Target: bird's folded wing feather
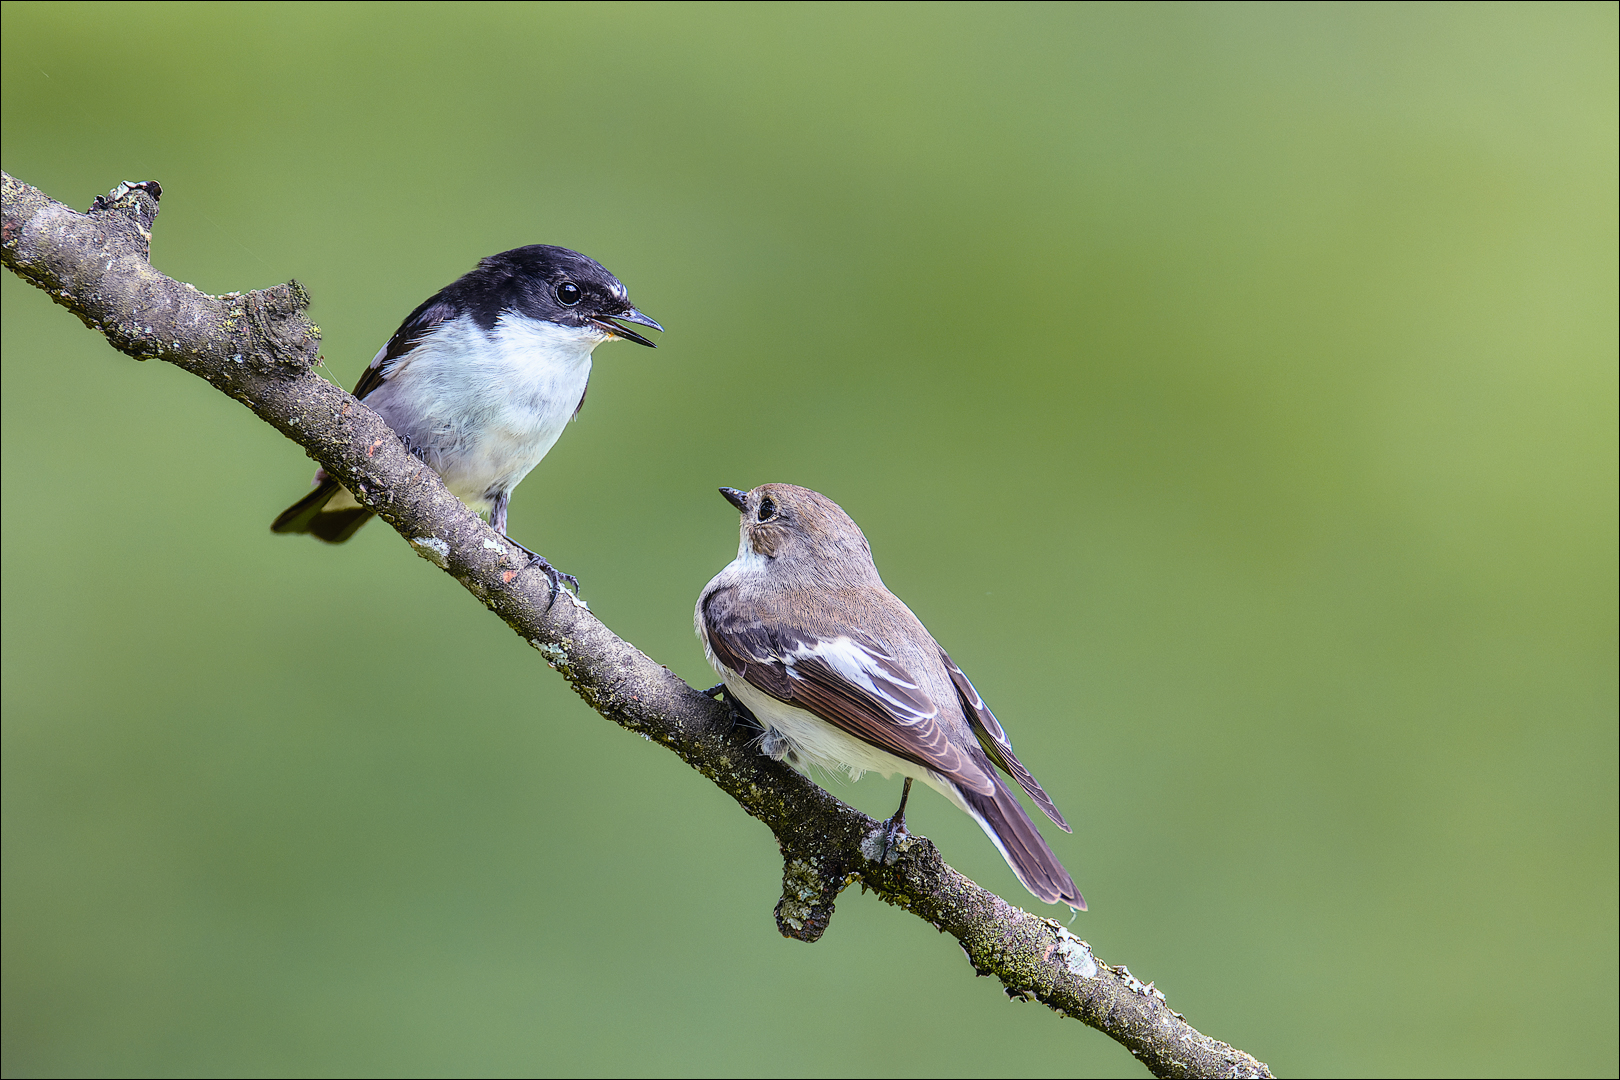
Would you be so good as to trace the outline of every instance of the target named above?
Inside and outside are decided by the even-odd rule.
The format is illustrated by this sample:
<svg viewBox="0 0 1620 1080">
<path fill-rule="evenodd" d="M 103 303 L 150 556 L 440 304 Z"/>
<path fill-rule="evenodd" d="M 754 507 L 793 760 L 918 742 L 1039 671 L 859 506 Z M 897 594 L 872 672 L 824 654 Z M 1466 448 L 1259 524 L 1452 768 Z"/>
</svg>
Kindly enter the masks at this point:
<svg viewBox="0 0 1620 1080">
<path fill-rule="evenodd" d="M 704 613 L 709 642 L 716 658 L 759 690 L 787 704 L 806 710 L 849 734 L 901 758 L 927 767 L 985 796 L 994 792 L 994 779 L 965 750 L 952 744 L 939 718 L 939 705 L 931 700 L 916 677 L 871 637 L 857 630 L 831 638 L 815 637 L 779 624 L 768 626 L 753 618 L 733 618 L 722 603 L 706 605 Z"/>
<path fill-rule="evenodd" d="M 354 389 L 353 395 L 362 400 L 385 381 L 392 373 L 397 361 L 412 349 L 424 336 L 458 312 L 454 306 L 436 295 L 412 312 L 366 368 Z"/>
<path fill-rule="evenodd" d="M 941 648 L 940 655 L 956 689 L 965 712 L 983 749 L 993 762 L 1012 776 L 1052 821 L 1065 831 L 1072 832 L 1050 798 L 1017 758 L 1003 729 L 961 668 Z"/>
</svg>

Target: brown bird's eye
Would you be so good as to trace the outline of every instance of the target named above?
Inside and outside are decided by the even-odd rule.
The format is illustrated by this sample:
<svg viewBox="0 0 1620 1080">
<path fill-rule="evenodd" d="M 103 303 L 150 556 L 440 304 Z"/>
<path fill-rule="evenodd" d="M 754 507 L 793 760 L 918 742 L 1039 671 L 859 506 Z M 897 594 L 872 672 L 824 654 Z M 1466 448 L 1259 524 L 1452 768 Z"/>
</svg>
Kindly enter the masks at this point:
<svg viewBox="0 0 1620 1080">
<path fill-rule="evenodd" d="M 775 514 L 776 510 L 776 505 L 773 499 L 768 496 L 764 496 L 761 501 L 758 513 L 758 520 L 762 522 L 767 520 Z"/>
<path fill-rule="evenodd" d="M 582 297 L 582 292 L 576 284 L 570 281 L 566 281 L 556 286 L 555 293 L 558 302 L 565 306 L 575 306 Z"/>
</svg>

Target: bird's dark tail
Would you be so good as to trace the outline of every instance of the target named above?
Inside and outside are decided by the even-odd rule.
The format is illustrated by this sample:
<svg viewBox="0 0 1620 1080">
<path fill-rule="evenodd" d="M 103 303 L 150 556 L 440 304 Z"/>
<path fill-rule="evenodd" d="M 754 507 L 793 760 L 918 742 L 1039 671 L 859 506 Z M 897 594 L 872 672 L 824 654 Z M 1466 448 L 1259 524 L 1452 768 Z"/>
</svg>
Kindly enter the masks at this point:
<svg viewBox="0 0 1620 1080">
<path fill-rule="evenodd" d="M 1019 879 L 1032 894 L 1047 903 L 1061 902 L 1082 910 L 1086 908 L 1084 899 L 1070 876 L 1060 863 L 1017 799 L 1001 781 L 1000 776 L 991 775 L 996 789 L 992 795 L 983 795 L 959 785 L 957 789 L 968 810 L 995 844 Z"/>
<path fill-rule="evenodd" d="M 336 480 L 324 479 L 314 490 L 286 510 L 272 523 L 271 530 L 277 533 L 308 533 L 328 543 L 341 543 L 347 540 L 367 521 L 374 516 L 373 512 L 363 507 L 352 506 L 336 510 L 325 510 L 326 504 L 344 490 Z"/>
</svg>

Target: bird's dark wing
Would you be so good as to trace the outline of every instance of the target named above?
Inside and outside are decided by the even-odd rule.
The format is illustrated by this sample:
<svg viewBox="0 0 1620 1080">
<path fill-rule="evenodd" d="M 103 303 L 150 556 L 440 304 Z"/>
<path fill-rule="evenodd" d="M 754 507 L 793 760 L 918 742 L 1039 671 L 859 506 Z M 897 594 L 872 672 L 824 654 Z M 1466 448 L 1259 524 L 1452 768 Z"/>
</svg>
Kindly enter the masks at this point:
<svg viewBox="0 0 1620 1080">
<path fill-rule="evenodd" d="M 784 703 L 804 709 L 849 734 L 905 760 L 925 766 L 982 795 L 995 792 L 995 780 L 961 748 L 953 745 L 940 721 L 939 706 L 929 698 L 918 679 L 871 637 L 857 630 L 834 638 L 819 638 L 779 624 L 768 626 L 758 619 L 732 611 L 732 591 L 723 588 L 706 599 L 703 610 L 704 628 L 716 658 L 759 690 Z"/>
<path fill-rule="evenodd" d="M 984 751 L 995 764 L 1012 776 L 1051 820 L 1066 832 L 1072 831 L 1049 797 L 1034 778 L 1016 757 L 1003 729 L 961 668 L 941 648 L 940 655 L 956 689 L 963 708 Z"/>
<path fill-rule="evenodd" d="M 362 400 L 386 380 L 398 359 L 406 354 L 428 333 L 445 321 L 457 315 L 460 311 L 440 293 L 429 299 L 412 312 L 375 356 L 360 378 L 353 391 L 354 396 Z"/>
</svg>

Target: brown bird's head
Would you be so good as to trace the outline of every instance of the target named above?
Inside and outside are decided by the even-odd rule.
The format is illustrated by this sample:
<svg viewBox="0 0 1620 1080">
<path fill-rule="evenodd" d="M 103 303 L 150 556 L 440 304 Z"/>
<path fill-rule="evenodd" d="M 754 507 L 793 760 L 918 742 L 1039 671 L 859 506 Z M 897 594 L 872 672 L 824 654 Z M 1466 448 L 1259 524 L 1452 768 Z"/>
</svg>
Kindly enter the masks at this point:
<svg viewBox="0 0 1620 1080">
<path fill-rule="evenodd" d="M 843 509 L 820 493 L 793 484 L 764 484 L 746 492 L 722 486 L 720 493 L 740 511 L 741 555 L 745 557 L 750 552 L 783 570 L 799 575 L 853 581 L 867 581 L 876 577 L 870 547 L 862 531 Z"/>
</svg>

